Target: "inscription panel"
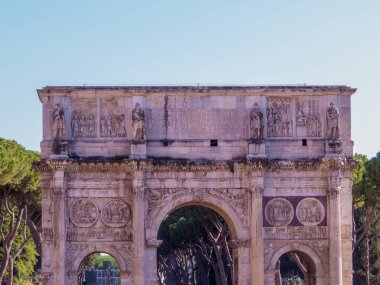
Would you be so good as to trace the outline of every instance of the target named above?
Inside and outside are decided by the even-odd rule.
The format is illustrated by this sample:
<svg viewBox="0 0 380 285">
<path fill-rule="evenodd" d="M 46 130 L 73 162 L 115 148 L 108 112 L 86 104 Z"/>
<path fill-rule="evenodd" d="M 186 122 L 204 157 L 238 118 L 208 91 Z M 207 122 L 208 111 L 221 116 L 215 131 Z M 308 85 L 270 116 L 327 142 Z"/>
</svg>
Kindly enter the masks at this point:
<svg viewBox="0 0 380 285">
<path fill-rule="evenodd" d="M 264 229 L 264 239 L 283 240 L 296 240 L 317 239 L 328 239 L 328 230 L 327 226 L 321 226 L 317 227 L 309 226 L 305 226 L 303 227 L 268 227 Z"/>
<path fill-rule="evenodd" d="M 132 241 L 133 238 L 132 231 L 128 229 L 110 228 L 104 229 L 106 228 L 68 228 L 67 231 L 67 238 L 66 236 L 67 241 L 79 242 L 96 241 Z"/>
</svg>

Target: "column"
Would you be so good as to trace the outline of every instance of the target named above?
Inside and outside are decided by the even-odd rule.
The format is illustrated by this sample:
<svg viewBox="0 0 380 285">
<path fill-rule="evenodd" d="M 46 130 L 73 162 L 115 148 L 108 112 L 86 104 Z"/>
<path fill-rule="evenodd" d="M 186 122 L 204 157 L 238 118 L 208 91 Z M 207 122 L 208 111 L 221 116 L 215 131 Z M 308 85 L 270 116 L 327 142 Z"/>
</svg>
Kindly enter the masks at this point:
<svg viewBox="0 0 380 285">
<path fill-rule="evenodd" d="M 144 207 L 144 172 L 140 170 L 137 170 L 133 172 L 132 182 L 133 192 L 133 247 L 134 251 L 133 274 L 133 285 L 145 285 L 145 272 L 144 267 L 145 248 Z M 137 167 L 137 161 L 136 164 Z"/>
<path fill-rule="evenodd" d="M 341 207 L 340 202 L 341 182 L 340 170 L 332 170 L 329 174 L 329 188 L 328 192 L 329 200 L 329 263 L 330 285 L 342 285 L 342 257 L 341 234 Z"/>
<path fill-rule="evenodd" d="M 53 230 L 53 236 L 52 241 L 54 249 L 54 257 L 51 262 L 52 275 L 50 284 L 66 284 L 66 265 L 65 261 L 66 247 L 66 228 L 65 219 L 68 214 L 66 207 L 65 171 L 68 161 L 56 160 L 58 161 L 49 161 L 50 166 L 53 170 L 52 183 L 53 208 L 52 210 L 53 214 L 52 218 Z"/>
<path fill-rule="evenodd" d="M 263 228 L 263 217 L 262 200 L 264 188 L 260 186 L 255 186 L 251 188 L 251 207 L 252 211 L 251 220 L 251 255 L 252 277 L 252 285 L 264 285 L 264 255 Z"/>
<path fill-rule="evenodd" d="M 162 240 L 158 240 L 154 239 L 155 240 L 147 240 L 146 243 L 146 260 L 149 265 L 149 268 L 146 268 L 146 284 L 149 285 L 156 285 L 157 283 L 157 249 L 160 245 L 162 242 Z"/>
</svg>

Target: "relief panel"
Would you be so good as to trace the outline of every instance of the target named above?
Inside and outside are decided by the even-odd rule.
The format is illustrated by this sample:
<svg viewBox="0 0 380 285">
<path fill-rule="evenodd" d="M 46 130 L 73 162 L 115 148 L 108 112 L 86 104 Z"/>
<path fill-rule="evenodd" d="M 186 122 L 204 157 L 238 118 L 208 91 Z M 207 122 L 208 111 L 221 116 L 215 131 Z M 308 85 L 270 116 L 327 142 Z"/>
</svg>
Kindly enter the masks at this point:
<svg viewBox="0 0 380 285">
<path fill-rule="evenodd" d="M 320 113 L 319 100 L 298 98 L 296 105 L 296 116 L 297 136 L 306 137 L 304 136 L 311 137 L 322 137 L 322 126 L 321 122 Z"/>
<path fill-rule="evenodd" d="M 120 100 L 113 98 L 101 98 L 101 103 L 100 107 L 101 107 L 99 124 L 100 134 L 101 137 L 127 137 L 126 126 L 126 113 L 124 109 L 121 104 Z"/>
<path fill-rule="evenodd" d="M 97 137 L 97 102 L 95 97 L 90 99 L 73 99 L 72 104 L 71 129 L 71 134 L 72 138 L 82 138 Z"/>
<path fill-rule="evenodd" d="M 130 219 L 131 215 L 131 211 L 130 206 L 126 203 L 124 201 L 120 200 L 113 199 L 105 203 L 102 209 L 101 216 L 103 222 L 107 225 L 111 227 L 121 227 L 127 224 Z"/>
<path fill-rule="evenodd" d="M 81 227 L 89 227 L 95 224 L 98 218 L 98 208 L 96 204 L 88 198 L 83 198 L 85 199 L 80 199 L 74 202 L 71 207 L 70 210 L 70 219 L 76 226 Z"/>
<path fill-rule="evenodd" d="M 293 124 L 292 117 L 291 98 L 277 97 L 267 97 L 267 137 L 293 137 Z"/>
</svg>

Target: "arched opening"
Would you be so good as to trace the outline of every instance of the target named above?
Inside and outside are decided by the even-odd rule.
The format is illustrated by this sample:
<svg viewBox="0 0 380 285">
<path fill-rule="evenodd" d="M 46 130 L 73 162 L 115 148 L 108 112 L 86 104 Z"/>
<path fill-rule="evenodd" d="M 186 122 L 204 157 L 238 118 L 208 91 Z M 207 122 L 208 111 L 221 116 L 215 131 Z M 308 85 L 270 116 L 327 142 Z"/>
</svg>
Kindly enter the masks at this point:
<svg viewBox="0 0 380 285">
<path fill-rule="evenodd" d="M 277 260 L 275 270 L 276 274 L 275 279 L 275 285 L 316 285 L 316 268 L 314 263 L 310 257 L 306 254 L 302 252 L 296 251 L 290 251 L 285 253 Z"/>
<path fill-rule="evenodd" d="M 79 267 L 78 278 L 78 285 L 121 285 L 120 276 L 120 268 L 118 263 L 116 259 L 112 256 L 106 253 L 102 252 L 96 252 L 88 255 L 84 258 Z"/>
<path fill-rule="evenodd" d="M 207 207 L 199 205 L 186 205 L 173 211 L 164 218 L 159 228 L 157 238 L 163 241 L 159 247 L 157 253 L 157 272 L 159 285 L 175 285 L 179 284 L 188 285 L 227 285 L 238 284 L 234 281 L 234 274 L 237 274 L 234 269 L 234 262 L 233 251 L 231 247 L 231 230 L 226 220 L 215 211 Z"/>
</svg>

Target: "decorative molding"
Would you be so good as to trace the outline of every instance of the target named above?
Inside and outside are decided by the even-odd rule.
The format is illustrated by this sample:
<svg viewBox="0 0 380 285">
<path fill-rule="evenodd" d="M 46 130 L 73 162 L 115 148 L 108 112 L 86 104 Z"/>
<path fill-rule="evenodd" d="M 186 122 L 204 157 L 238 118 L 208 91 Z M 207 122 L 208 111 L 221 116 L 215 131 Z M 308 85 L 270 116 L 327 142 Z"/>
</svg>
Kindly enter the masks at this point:
<svg viewBox="0 0 380 285">
<path fill-rule="evenodd" d="M 228 243 L 228 244 L 232 249 L 244 247 L 250 247 L 251 245 L 251 240 L 249 239 L 238 239 L 234 240 L 230 240 Z"/>
<path fill-rule="evenodd" d="M 161 245 L 163 241 L 161 240 L 153 239 L 149 239 L 147 240 L 146 241 L 146 247 L 149 248 L 157 248 Z"/>
<path fill-rule="evenodd" d="M 252 171 L 289 171 L 293 170 L 308 171 L 336 169 L 352 171 L 357 166 L 358 161 L 342 156 L 333 156 L 319 159 L 285 160 L 258 158 L 248 158 L 247 160 L 231 161 L 193 160 L 155 160 L 151 159 L 141 160 L 131 160 L 127 159 L 113 160 L 78 159 L 48 160 L 44 160 L 33 164 L 34 168 L 41 173 L 46 172 L 58 171 L 77 172 L 115 172 L 140 171 L 144 172 L 149 171 L 162 172 L 173 171 L 177 172 L 200 171 L 228 171 L 233 172 L 238 171 L 246 167 Z"/>
</svg>

